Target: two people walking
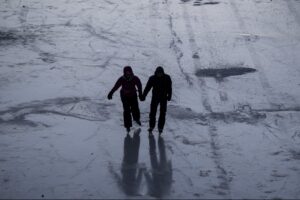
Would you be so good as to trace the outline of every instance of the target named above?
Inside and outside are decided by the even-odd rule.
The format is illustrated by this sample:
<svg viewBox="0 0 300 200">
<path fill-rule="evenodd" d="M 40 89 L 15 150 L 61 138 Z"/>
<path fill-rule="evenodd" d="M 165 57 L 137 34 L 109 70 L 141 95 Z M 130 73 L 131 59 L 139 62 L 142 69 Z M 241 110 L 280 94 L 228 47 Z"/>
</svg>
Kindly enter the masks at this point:
<svg viewBox="0 0 300 200">
<path fill-rule="evenodd" d="M 160 106 L 160 111 L 158 123 L 158 130 L 161 135 L 165 124 L 165 119 L 167 108 L 167 101 L 170 101 L 172 97 L 172 82 L 170 76 L 164 72 L 164 69 L 160 66 L 157 67 L 154 74 L 149 79 L 143 92 L 142 91 L 142 85 L 140 79 L 134 75 L 132 68 L 129 66 L 125 66 L 123 70 L 123 75 L 117 81 L 112 89 L 108 95 L 108 99 L 111 100 L 115 91 L 122 87 L 120 93 L 121 99 L 123 106 L 123 112 L 124 126 L 129 133 L 132 124 L 132 118 L 137 124 L 141 125 L 138 98 L 143 102 L 152 88 L 152 97 L 150 106 L 149 123 L 149 132 L 151 133 L 155 127 L 156 121 L 156 115 L 158 106 Z"/>
</svg>

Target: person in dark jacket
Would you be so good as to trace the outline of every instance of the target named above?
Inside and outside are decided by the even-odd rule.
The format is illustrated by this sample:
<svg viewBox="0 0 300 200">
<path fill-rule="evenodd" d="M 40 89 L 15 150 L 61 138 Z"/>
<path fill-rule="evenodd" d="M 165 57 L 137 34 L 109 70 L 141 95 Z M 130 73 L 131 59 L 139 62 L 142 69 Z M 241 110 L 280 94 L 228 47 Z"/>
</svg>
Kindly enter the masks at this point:
<svg viewBox="0 0 300 200">
<path fill-rule="evenodd" d="M 170 101 L 172 96 L 172 82 L 170 76 L 164 73 L 164 69 L 160 66 L 156 68 L 154 75 L 151 76 L 148 81 L 143 93 L 142 100 L 146 100 L 145 99 L 150 90 L 152 89 L 152 98 L 151 102 L 149 118 L 150 118 L 149 123 L 149 132 L 151 133 L 155 126 L 156 122 L 156 116 L 158 105 L 160 105 L 160 113 L 158 123 L 158 130 L 160 134 L 162 133 L 165 123 L 165 117 L 167 109 L 167 101 Z"/>
<path fill-rule="evenodd" d="M 127 130 L 127 132 L 129 132 L 131 127 L 132 127 L 132 121 L 131 114 L 133 118 L 137 123 L 137 124 L 141 125 L 140 118 L 140 113 L 136 90 L 137 91 L 138 90 L 139 97 L 141 98 L 142 96 L 142 85 L 140 79 L 136 76 L 134 74 L 131 67 L 127 66 L 123 68 L 124 75 L 119 78 L 112 89 L 109 93 L 107 99 L 111 100 L 113 96 L 113 93 L 117 90 L 122 86 L 120 93 L 122 104 L 123 102 L 123 111 L 124 125 Z"/>
</svg>

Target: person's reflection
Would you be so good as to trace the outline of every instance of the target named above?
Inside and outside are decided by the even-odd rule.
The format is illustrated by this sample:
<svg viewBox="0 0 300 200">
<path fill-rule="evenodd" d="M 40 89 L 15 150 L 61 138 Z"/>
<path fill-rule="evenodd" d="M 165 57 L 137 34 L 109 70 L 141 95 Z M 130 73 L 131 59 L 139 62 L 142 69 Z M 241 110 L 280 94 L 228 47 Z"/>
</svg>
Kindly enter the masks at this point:
<svg viewBox="0 0 300 200">
<path fill-rule="evenodd" d="M 152 169 L 151 171 L 152 173 L 151 175 L 148 171 L 144 173 L 147 182 L 148 188 L 148 192 L 150 196 L 159 197 L 169 194 L 172 182 L 172 166 L 171 161 L 167 161 L 164 140 L 162 137 L 159 137 L 158 142 L 159 152 L 160 158 L 159 163 L 157 157 L 155 139 L 153 135 L 149 135 L 149 144 L 150 148 L 149 152 Z"/>
<path fill-rule="evenodd" d="M 135 132 L 132 138 L 128 133 L 124 140 L 124 154 L 121 171 L 122 175 L 122 190 L 123 188 L 125 194 L 130 196 L 134 196 L 139 194 L 139 187 L 141 183 L 142 177 L 142 169 L 138 167 L 138 160 L 140 141 L 139 131 Z"/>
</svg>

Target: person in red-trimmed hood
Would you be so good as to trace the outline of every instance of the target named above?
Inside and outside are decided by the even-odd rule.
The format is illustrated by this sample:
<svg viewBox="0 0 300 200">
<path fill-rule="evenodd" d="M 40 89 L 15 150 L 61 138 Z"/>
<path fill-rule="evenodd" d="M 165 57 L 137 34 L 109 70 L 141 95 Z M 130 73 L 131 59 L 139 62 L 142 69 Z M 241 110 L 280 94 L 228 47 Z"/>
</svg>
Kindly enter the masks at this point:
<svg viewBox="0 0 300 200">
<path fill-rule="evenodd" d="M 131 67 L 129 66 L 125 66 L 123 70 L 124 74 L 124 75 L 119 78 L 112 89 L 109 93 L 107 97 L 110 101 L 112 99 L 113 95 L 113 93 L 121 87 L 122 87 L 120 92 L 121 100 L 123 104 L 123 111 L 124 125 L 127 131 L 128 132 L 129 132 L 131 127 L 132 127 L 132 117 L 136 122 L 137 124 L 141 125 L 140 118 L 140 113 L 137 95 L 137 90 L 138 92 L 140 100 L 142 97 L 142 85 L 140 79 L 136 76 L 135 76 Z"/>
</svg>

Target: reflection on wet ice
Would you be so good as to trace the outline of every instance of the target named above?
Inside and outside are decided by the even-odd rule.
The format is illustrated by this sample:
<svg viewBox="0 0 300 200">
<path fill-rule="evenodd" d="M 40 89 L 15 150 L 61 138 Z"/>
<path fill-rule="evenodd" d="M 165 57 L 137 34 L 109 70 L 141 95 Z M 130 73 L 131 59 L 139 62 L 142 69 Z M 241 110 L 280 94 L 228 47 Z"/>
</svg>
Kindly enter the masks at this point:
<svg viewBox="0 0 300 200">
<path fill-rule="evenodd" d="M 150 145 L 149 153 L 150 157 L 151 165 L 152 168 L 150 172 L 148 171 L 144 172 L 148 187 L 148 192 L 150 196 L 159 197 L 169 194 L 171 188 L 172 180 L 172 167 L 171 160 L 167 161 L 167 157 L 166 155 L 164 139 L 161 137 L 159 137 L 158 141 L 159 157 L 159 161 L 158 159 L 156 151 L 156 144 L 155 139 L 153 135 L 149 136 L 149 147 Z"/>
<path fill-rule="evenodd" d="M 139 192 L 142 179 L 142 175 L 143 169 L 138 167 L 138 160 L 140 143 L 140 139 L 139 132 L 135 132 L 132 138 L 128 133 L 124 140 L 124 155 L 121 169 L 122 179 L 122 188 L 125 194 L 131 196 L 139 195 Z"/>
<path fill-rule="evenodd" d="M 171 160 L 168 160 L 166 152 L 164 139 L 160 136 L 157 143 L 158 145 L 158 150 L 159 154 L 157 154 L 156 149 L 156 141 L 153 135 L 149 136 L 149 155 L 151 166 L 147 167 L 143 164 L 139 163 L 140 137 L 140 129 L 134 133 L 132 137 L 128 133 L 124 139 L 124 150 L 123 159 L 121 167 L 121 174 L 111 171 L 117 180 L 119 186 L 124 193 L 129 196 L 143 196 L 142 187 L 143 177 L 145 177 L 145 181 L 147 185 L 148 191 L 148 195 L 154 197 L 162 197 L 168 195 L 170 191 L 172 183 L 172 165 Z"/>
</svg>

